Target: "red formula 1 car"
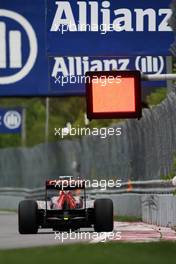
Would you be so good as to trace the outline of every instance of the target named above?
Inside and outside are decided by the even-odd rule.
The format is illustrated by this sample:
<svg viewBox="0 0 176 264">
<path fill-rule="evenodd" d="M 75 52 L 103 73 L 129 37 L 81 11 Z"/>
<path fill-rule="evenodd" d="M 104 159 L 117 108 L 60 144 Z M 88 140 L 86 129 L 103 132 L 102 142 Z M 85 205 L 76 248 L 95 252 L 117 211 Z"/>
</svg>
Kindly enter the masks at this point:
<svg viewBox="0 0 176 264">
<path fill-rule="evenodd" d="M 50 228 L 56 231 L 61 231 L 76 230 L 82 228 L 93 227 L 96 232 L 111 232 L 113 229 L 113 204 L 111 199 L 97 199 L 95 200 L 87 199 L 86 194 L 85 181 L 79 180 L 74 180 L 69 177 L 63 177 L 58 180 L 47 180 L 46 183 L 45 200 L 43 201 L 24 200 L 19 203 L 18 216 L 19 234 L 36 234 L 39 228 Z"/>
</svg>

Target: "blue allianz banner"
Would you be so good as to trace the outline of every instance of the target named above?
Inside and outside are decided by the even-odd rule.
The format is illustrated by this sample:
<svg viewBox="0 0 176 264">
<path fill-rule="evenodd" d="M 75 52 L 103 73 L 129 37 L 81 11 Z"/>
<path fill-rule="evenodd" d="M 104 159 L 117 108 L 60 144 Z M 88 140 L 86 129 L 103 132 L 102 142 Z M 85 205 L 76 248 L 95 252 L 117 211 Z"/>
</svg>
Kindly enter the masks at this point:
<svg viewBox="0 0 176 264">
<path fill-rule="evenodd" d="M 169 5 L 172 0 L 155 0 L 151 1 L 145 0 L 111 0 L 105 1 L 99 0 L 95 1 L 86 0 L 82 1 L 76 0 L 67 1 L 57 0 L 47 0 L 47 51 L 49 55 L 58 56 L 119 56 L 169 55 L 169 48 L 174 39 L 172 31 L 167 22 L 171 16 L 172 12 Z"/>
<path fill-rule="evenodd" d="M 1 0 L 0 3 L 0 96 L 13 96 L 39 95 L 48 94 L 48 73 L 46 51 L 45 30 L 46 32 L 45 23 L 45 0 Z"/>
<path fill-rule="evenodd" d="M 139 70 L 144 73 L 149 74 L 161 74 L 166 72 L 166 61 L 165 57 L 159 56 L 148 56 L 126 57 L 100 57 L 78 56 L 68 56 L 60 57 L 56 56 L 54 57 L 49 57 L 50 86 L 50 93 L 54 94 L 65 95 L 74 95 L 78 94 L 83 95 L 85 94 L 85 85 L 86 81 L 85 74 L 88 71 L 110 71 L 114 69 L 123 70 Z M 166 82 L 143 82 L 142 86 L 145 87 L 149 86 L 152 87 L 166 87 Z"/>
<path fill-rule="evenodd" d="M 37 0 L 0 0 L 0 96 L 12 96 L 73 95 L 84 94 L 85 88 L 85 83 L 59 83 L 59 78 L 66 79 L 69 75 L 73 78 L 77 78 L 84 75 L 85 71 L 92 70 L 102 70 L 113 67 L 120 69 L 135 69 L 139 68 L 146 73 L 161 73 L 165 72 L 165 61 L 164 57 L 169 54 L 169 47 L 175 38 L 167 22 L 171 14 L 171 10 L 169 6 L 170 0 L 164 0 L 160 1 L 156 0 L 150 1 L 146 0 L 140 1 L 135 0 L 87 1 Z M 154 83 L 145 83 L 145 86 L 166 86 L 163 82 L 156 82 Z M 75 76 L 71 75 L 75 72 Z"/>
<path fill-rule="evenodd" d="M 12 109 L 0 108 L 0 134 L 4 134 L 19 133 L 21 132 L 22 124 L 22 109 Z"/>
</svg>

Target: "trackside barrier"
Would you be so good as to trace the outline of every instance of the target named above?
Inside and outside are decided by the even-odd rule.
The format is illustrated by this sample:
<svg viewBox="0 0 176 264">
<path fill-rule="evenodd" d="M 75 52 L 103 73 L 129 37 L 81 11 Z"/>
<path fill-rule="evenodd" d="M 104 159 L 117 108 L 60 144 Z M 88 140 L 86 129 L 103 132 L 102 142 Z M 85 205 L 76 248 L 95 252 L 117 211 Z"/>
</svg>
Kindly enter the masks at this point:
<svg viewBox="0 0 176 264">
<path fill-rule="evenodd" d="M 121 187 L 117 187 L 115 186 L 106 190 L 102 189 L 94 189 L 88 188 L 87 193 L 90 198 L 95 199 L 104 197 L 108 197 L 112 199 L 114 204 L 114 212 L 116 215 L 120 215 L 137 216 L 142 218 L 144 222 L 155 224 L 163 226 L 176 226 L 176 198 L 173 193 L 176 189 L 172 184 L 172 181 L 156 180 L 151 181 L 147 181 L 125 182 L 121 184 Z M 7 188 L 0 188 L 0 209 L 17 209 L 20 201 L 24 199 L 32 199 L 37 200 L 44 199 L 44 191 L 45 191 L 43 187 L 34 189 L 14 188 Z"/>
<path fill-rule="evenodd" d="M 152 180 L 150 181 L 136 181 L 122 182 L 120 187 L 116 187 L 114 184 L 114 187 L 105 189 L 104 183 L 100 184 L 99 183 L 99 188 L 87 188 L 88 195 L 89 194 L 93 195 L 102 194 L 123 194 L 127 193 L 146 194 L 172 194 L 176 188 L 172 185 L 172 181 L 170 180 L 164 181 L 166 180 Z M 44 187 L 32 189 L 22 188 L 13 188 L 3 187 L 5 188 L 0 188 L 0 196 L 4 195 L 7 196 L 21 196 L 25 198 L 26 199 L 43 199 L 44 197 Z"/>
</svg>

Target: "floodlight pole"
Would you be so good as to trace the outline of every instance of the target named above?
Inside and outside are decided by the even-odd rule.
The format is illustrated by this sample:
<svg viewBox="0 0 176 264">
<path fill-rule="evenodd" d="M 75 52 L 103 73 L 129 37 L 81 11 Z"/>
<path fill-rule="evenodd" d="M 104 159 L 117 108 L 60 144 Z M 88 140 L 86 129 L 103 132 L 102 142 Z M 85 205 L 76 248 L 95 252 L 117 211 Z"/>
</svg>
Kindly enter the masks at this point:
<svg viewBox="0 0 176 264">
<path fill-rule="evenodd" d="M 45 126 L 45 142 L 48 142 L 49 132 L 49 110 L 50 106 L 49 103 L 50 105 L 49 97 L 47 97 L 46 100 L 46 111 Z"/>
<path fill-rule="evenodd" d="M 26 110 L 27 109 L 23 108 L 22 113 L 22 125 L 21 140 L 21 144 L 24 148 L 26 145 Z"/>
</svg>

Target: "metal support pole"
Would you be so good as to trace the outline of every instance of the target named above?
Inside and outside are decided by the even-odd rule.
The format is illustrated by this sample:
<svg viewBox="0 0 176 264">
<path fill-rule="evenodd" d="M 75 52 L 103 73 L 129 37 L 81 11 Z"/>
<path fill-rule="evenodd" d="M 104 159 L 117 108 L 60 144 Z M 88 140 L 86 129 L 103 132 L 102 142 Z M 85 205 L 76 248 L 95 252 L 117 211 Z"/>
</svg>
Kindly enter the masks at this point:
<svg viewBox="0 0 176 264">
<path fill-rule="evenodd" d="M 146 75 L 142 73 L 141 76 L 142 80 L 151 81 L 160 81 L 164 80 L 165 81 L 172 80 L 176 80 L 176 74 L 161 74 L 157 75 L 157 74 Z"/>
<path fill-rule="evenodd" d="M 45 142 L 48 142 L 49 128 L 49 97 L 47 97 L 46 100 L 46 114 L 45 129 Z"/>
<path fill-rule="evenodd" d="M 167 56 L 166 59 L 166 67 L 167 73 L 171 73 L 173 71 L 172 60 L 172 56 Z M 167 80 L 167 92 L 168 94 L 173 91 L 174 91 L 173 82 L 172 80 Z"/>
<path fill-rule="evenodd" d="M 21 144 L 23 147 L 26 146 L 26 110 L 27 109 L 23 108 L 22 113 L 22 124 L 21 139 Z"/>
</svg>

